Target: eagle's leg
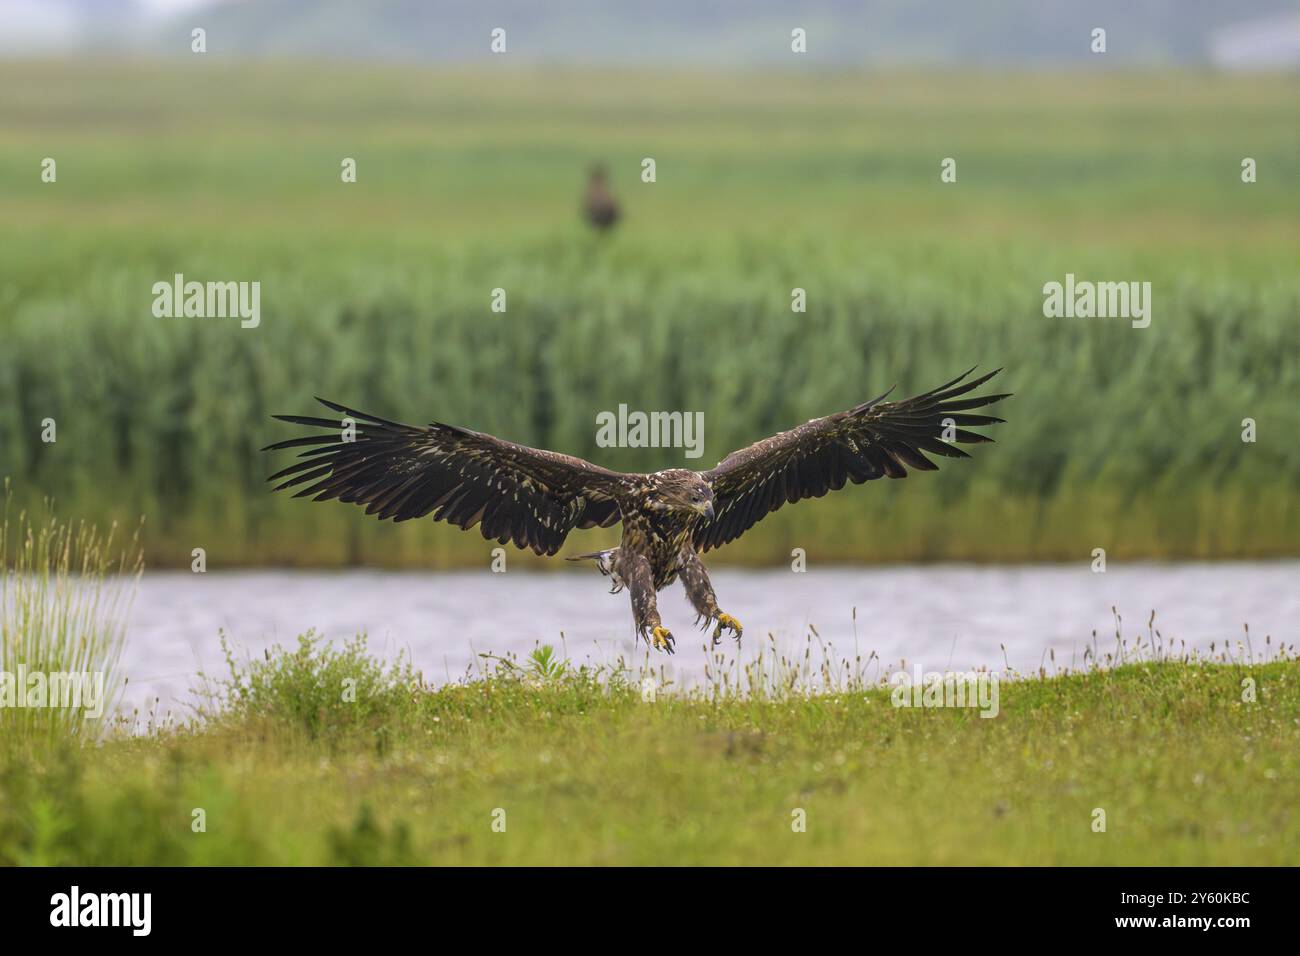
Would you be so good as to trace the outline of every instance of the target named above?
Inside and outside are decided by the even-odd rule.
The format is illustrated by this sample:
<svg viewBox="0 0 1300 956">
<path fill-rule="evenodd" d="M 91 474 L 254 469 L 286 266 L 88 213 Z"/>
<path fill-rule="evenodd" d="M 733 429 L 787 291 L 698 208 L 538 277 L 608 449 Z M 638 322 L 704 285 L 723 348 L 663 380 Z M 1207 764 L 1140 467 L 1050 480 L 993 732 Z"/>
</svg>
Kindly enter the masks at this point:
<svg viewBox="0 0 1300 956">
<path fill-rule="evenodd" d="M 720 641 L 724 629 L 732 630 L 735 640 L 740 641 L 743 629 L 737 620 L 720 610 L 705 567 L 693 548 L 687 546 L 682 549 L 678 572 L 690 600 L 706 627 L 709 621 L 717 621 L 711 638 L 715 645 Z"/>
<path fill-rule="evenodd" d="M 627 586 L 630 594 L 635 625 L 639 636 L 656 649 L 673 653 L 675 640 L 670 631 L 663 626 L 658 610 L 652 570 L 647 557 L 631 552 L 624 553 L 621 548 L 616 570 Z"/>
</svg>

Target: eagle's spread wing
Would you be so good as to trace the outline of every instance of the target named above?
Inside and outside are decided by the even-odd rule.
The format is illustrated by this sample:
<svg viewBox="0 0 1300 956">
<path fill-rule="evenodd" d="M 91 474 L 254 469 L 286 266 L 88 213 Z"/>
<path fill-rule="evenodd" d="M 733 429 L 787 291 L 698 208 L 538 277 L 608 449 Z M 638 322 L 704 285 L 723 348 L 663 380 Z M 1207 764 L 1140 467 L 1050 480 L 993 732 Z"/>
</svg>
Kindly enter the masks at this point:
<svg viewBox="0 0 1300 956">
<path fill-rule="evenodd" d="M 883 402 L 886 394 L 849 410 L 811 421 L 733 453 L 702 476 L 712 482 L 715 517 L 695 527 L 693 544 L 702 552 L 735 539 L 772 511 L 791 503 L 842 488 L 848 479 L 855 484 L 885 476 L 891 478 L 906 478 L 908 466 L 921 470 L 938 470 L 922 452 L 953 458 L 970 457 L 944 437 L 950 419 L 952 441 L 963 443 L 989 442 L 993 439 L 959 426 L 987 426 L 1004 420 L 967 412 L 1009 397 L 1004 394 L 961 398 L 997 374 L 1000 369 L 959 386 L 971 371 L 929 392 L 903 401 Z"/>
<path fill-rule="evenodd" d="M 306 484 L 294 497 L 314 496 L 316 501 L 332 499 L 366 505 L 366 513 L 401 521 L 430 514 L 466 530 L 480 524 L 483 537 L 549 555 L 556 554 L 572 528 L 609 527 L 621 517 L 614 497 L 626 477 L 578 458 L 512 443 L 459 427 L 435 422 L 423 427 L 395 423 L 319 399 L 324 405 L 355 421 L 355 440 L 347 441 L 340 420 L 277 414 L 278 420 L 330 430 L 271 444 L 264 451 L 307 446 L 301 461 L 272 475 L 269 480 L 285 479 L 274 490 Z"/>
</svg>

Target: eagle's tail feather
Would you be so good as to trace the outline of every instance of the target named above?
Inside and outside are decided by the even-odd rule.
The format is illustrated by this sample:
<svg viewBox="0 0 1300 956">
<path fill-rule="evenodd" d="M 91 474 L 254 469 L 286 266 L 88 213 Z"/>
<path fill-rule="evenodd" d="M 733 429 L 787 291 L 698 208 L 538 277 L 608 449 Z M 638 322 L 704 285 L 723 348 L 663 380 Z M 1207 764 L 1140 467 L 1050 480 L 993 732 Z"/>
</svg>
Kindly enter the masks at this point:
<svg viewBox="0 0 1300 956">
<path fill-rule="evenodd" d="M 619 549 L 617 547 L 600 551 L 571 556 L 566 559 L 570 561 L 594 560 L 602 575 L 611 577 L 613 581 L 610 593 L 616 593 L 623 588 L 624 583 L 614 568 L 614 558 Z"/>
</svg>

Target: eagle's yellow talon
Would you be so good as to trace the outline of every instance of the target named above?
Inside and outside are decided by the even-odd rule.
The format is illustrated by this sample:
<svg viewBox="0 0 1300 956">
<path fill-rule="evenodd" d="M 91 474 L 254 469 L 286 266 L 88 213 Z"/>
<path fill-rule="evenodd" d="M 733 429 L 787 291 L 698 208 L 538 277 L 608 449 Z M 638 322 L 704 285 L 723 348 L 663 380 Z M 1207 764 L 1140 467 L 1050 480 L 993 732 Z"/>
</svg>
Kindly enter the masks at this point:
<svg viewBox="0 0 1300 956">
<path fill-rule="evenodd" d="M 652 644 L 656 649 L 670 653 L 673 653 L 675 639 L 671 633 L 667 628 L 660 626 L 655 626 L 652 631 Z"/>
<path fill-rule="evenodd" d="M 712 637 L 715 644 L 720 640 L 724 629 L 731 629 L 734 633 L 734 637 L 738 642 L 742 635 L 743 629 L 742 625 L 733 617 L 720 611 L 716 619 L 717 623 L 714 631 Z"/>
</svg>

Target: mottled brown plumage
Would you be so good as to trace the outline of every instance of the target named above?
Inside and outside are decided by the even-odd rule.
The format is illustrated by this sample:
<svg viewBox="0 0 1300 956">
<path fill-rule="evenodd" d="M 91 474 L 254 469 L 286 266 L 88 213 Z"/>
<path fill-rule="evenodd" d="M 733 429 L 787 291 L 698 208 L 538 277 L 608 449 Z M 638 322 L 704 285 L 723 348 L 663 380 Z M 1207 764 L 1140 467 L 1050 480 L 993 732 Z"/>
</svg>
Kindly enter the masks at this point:
<svg viewBox="0 0 1300 956">
<path fill-rule="evenodd" d="M 714 641 L 728 628 L 739 638 L 740 624 L 720 610 L 698 552 L 724 545 L 785 504 L 880 477 L 905 478 L 909 469 L 936 470 L 926 453 L 949 458 L 970 457 L 955 445 L 993 441 L 967 428 L 1001 423 L 1002 419 L 970 412 L 1008 397 L 1003 394 L 963 397 L 995 375 L 996 371 L 960 385 L 969 372 L 929 392 L 902 401 L 885 402 L 886 395 L 776 435 L 733 453 L 707 472 L 671 469 L 649 474 L 618 473 L 574 457 L 520 445 L 437 421 L 422 427 L 394 423 L 319 399 L 343 420 L 285 415 L 276 419 L 328 430 L 271 444 L 266 450 L 301 448 L 300 460 L 271 476 L 278 490 L 304 485 L 294 497 L 333 498 L 366 506 L 366 513 L 399 521 L 428 515 L 467 530 L 478 525 L 484 538 L 553 556 L 572 530 L 624 524 L 620 546 L 573 559 L 591 559 L 613 582 L 613 590 L 629 589 L 637 633 L 660 649 L 672 651 L 673 639 L 658 615 L 655 594 L 680 577 L 700 618 L 715 622 Z"/>
</svg>

